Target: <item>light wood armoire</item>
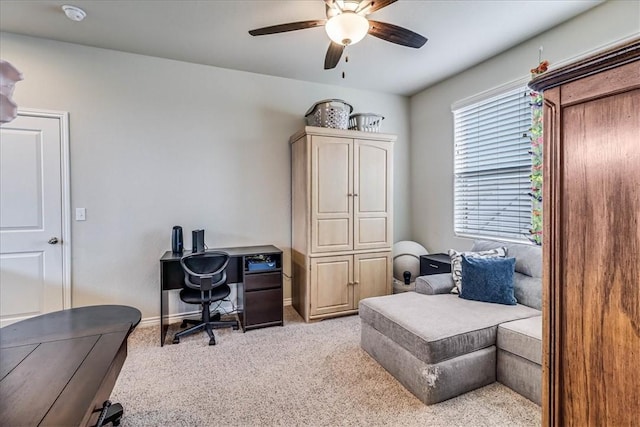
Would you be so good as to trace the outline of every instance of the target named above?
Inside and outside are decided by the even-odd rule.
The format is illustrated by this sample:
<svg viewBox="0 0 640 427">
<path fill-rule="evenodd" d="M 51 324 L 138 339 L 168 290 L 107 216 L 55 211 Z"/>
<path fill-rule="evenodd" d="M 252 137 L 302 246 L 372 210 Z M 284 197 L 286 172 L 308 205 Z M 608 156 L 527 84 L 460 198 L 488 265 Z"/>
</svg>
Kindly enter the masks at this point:
<svg viewBox="0 0 640 427">
<path fill-rule="evenodd" d="M 315 320 L 357 312 L 359 300 L 367 297 L 390 294 L 392 290 L 393 198 L 393 144 L 396 136 L 376 133 L 313 127 L 307 127 L 290 137 L 292 159 L 292 304 L 306 321 Z"/>
<path fill-rule="evenodd" d="M 640 420 L 640 39 L 538 77 L 529 85 L 544 94 L 543 287 L 543 426 L 638 426 Z"/>
</svg>

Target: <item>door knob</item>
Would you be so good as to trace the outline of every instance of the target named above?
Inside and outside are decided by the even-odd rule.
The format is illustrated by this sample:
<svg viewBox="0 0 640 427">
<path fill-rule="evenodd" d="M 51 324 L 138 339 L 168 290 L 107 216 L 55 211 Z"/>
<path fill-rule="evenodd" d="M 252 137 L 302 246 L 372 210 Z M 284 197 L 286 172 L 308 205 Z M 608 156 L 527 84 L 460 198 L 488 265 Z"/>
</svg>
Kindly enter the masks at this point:
<svg viewBox="0 0 640 427">
<path fill-rule="evenodd" d="M 59 243 L 59 239 L 56 237 L 51 237 L 48 241 L 48 243 L 54 245 L 52 244 L 56 244 Z"/>
</svg>

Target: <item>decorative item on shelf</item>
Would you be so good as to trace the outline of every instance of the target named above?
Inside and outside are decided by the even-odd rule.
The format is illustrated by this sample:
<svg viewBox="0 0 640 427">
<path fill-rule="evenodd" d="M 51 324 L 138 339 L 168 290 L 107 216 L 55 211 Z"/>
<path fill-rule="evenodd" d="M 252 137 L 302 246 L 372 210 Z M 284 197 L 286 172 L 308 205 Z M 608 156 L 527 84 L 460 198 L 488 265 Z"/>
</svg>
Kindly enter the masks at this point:
<svg viewBox="0 0 640 427">
<path fill-rule="evenodd" d="M 347 129 L 349 124 L 349 116 L 353 110 L 353 107 L 345 101 L 338 99 L 326 99 L 315 103 L 305 114 L 307 125 L 312 126 L 340 129 Z"/>
<path fill-rule="evenodd" d="M 531 142 L 532 172 L 531 173 L 531 191 L 529 194 L 531 197 L 531 226 L 529 238 L 535 245 L 542 245 L 542 211 L 543 207 L 542 202 L 543 180 L 543 97 L 541 93 L 534 91 L 530 92 L 532 115 L 532 125 L 530 134 Z M 538 67 L 531 69 L 532 78 L 547 71 L 550 62 L 546 61 L 540 61 Z M 539 52 L 542 53 L 542 46 Z"/>
<path fill-rule="evenodd" d="M 549 65 L 549 61 L 545 60 L 541 61 L 537 67 L 530 70 L 532 77 L 535 77 L 547 71 Z"/>
<path fill-rule="evenodd" d="M 249 271 L 259 271 L 272 270 L 277 268 L 276 261 L 269 255 L 254 255 L 256 256 L 247 257 L 246 262 L 246 269 Z"/>
<path fill-rule="evenodd" d="M 379 132 L 382 120 L 385 118 L 381 115 L 373 113 L 357 113 L 351 115 L 349 121 L 349 130 L 355 130 L 369 132 Z"/>
</svg>

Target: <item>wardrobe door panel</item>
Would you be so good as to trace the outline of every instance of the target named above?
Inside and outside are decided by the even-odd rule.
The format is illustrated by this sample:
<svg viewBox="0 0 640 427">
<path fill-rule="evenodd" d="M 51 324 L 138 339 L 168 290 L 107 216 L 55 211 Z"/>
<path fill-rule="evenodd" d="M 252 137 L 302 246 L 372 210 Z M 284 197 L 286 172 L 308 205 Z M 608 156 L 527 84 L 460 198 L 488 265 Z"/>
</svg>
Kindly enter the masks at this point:
<svg viewBox="0 0 640 427">
<path fill-rule="evenodd" d="M 392 174 L 392 145 L 386 142 L 376 141 L 355 140 L 354 150 L 354 249 L 359 250 L 383 248 L 389 248 L 393 245 L 392 238 Z"/>
<path fill-rule="evenodd" d="M 631 407 L 637 406 L 640 381 L 638 345 L 640 334 L 640 166 L 640 90 L 635 90 L 563 108 L 563 155 L 564 163 L 561 252 L 564 256 L 563 293 L 561 324 L 563 343 L 561 406 L 565 411 L 563 418 L 574 425 L 598 425 L 605 419 L 613 425 L 631 425 Z"/>
<path fill-rule="evenodd" d="M 353 143 L 351 139 L 320 136 L 312 136 L 311 169 L 312 181 L 311 218 L 312 253 L 333 252 L 353 249 L 353 221 L 352 217 L 353 207 Z"/>
<path fill-rule="evenodd" d="M 353 255 L 311 258 L 311 315 L 321 315 L 341 312 L 353 309 Z"/>
</svg>

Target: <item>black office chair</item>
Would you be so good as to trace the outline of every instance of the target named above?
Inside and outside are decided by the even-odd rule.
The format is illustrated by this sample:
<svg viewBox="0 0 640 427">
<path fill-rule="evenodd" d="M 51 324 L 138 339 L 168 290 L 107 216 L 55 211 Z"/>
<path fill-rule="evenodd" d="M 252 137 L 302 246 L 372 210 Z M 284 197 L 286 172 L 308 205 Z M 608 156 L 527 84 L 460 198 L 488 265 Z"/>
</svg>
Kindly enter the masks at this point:
<svg viewBox="0 0 640 427">
<path fill-rule="evenodd" d="M 189 304 L 202 304 L 202 319 L 184 319 L 180 327 L 185 327 L 189 324 L 196 325 L 176 333 L 173 340 L 173 344 L 178 344 L 181 337 L 206 330 L 210 338 L 209 345 L 216 345 L 213 328 L 231 327 L 235 330 L 239 329 L 238 320 L 221 321 L 219 311 L 212 316 L 210 312 L 211 303 L 224 300 L 230 293 L 229 285 L 225 284 L 227 276 L 225 270 L 229 261 L 229 256 L 226 252 L 212 251 L 190 254 L 181 258 L 180 262 L 185 274 L 184 286 L 180 293 L 181 300 Z"/>
</svg>

